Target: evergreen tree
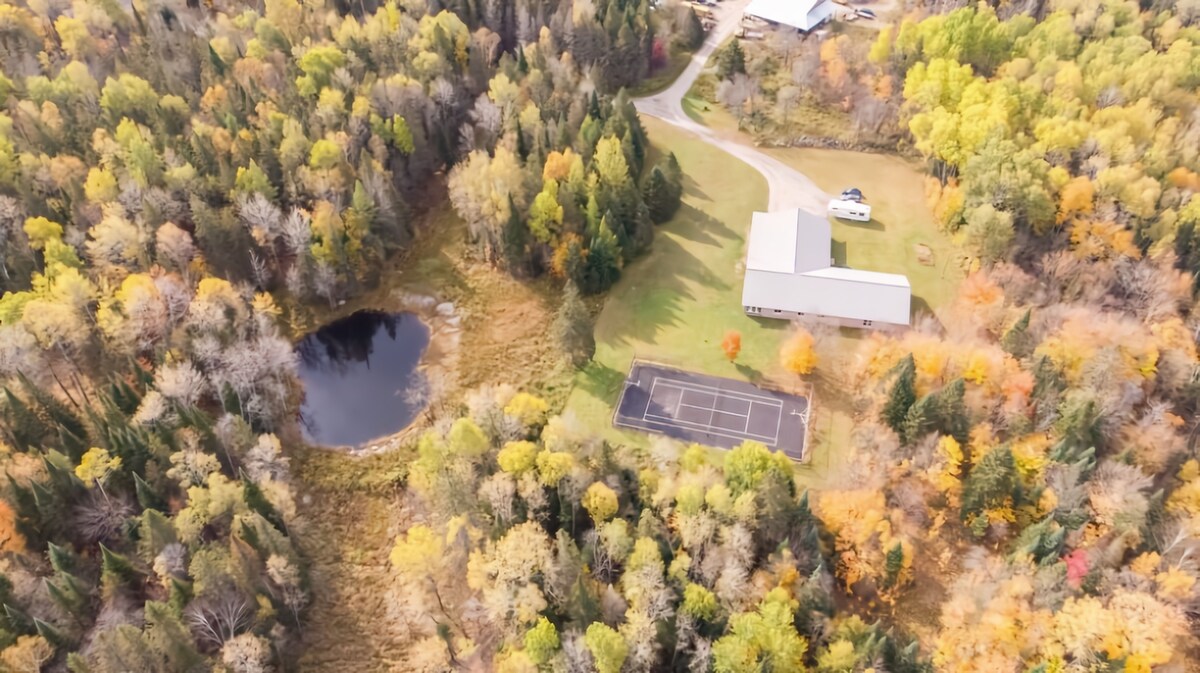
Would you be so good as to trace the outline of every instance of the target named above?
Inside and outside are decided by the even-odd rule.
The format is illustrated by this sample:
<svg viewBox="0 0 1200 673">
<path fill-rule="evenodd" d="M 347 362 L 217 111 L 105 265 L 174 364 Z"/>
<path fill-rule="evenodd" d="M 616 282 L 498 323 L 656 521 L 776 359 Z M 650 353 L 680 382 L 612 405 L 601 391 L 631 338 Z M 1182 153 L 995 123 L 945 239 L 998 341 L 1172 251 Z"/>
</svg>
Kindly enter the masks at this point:
<svg viewBox="0 0 1200 673">
<path fill-rule="evenodd" d="M 1014 459 L 1010 448 L 1005 445 L 991 450 L 973 467 L 963 486 L 961 513 L 964 520 L 979 516 L 984 510 L 1001 506 L 1011 497 L 1015 502 L 1019 493 Z"/>
<path fill-rule="evenodd" d="M 502 233 L 502 250 L 505 263 L 509 270 L 515 274 L 523 274 L 527 270 L 528 262 L 528 244 L 529 234 L 527 226 L 520 216 L 519 212 L 510 193 L 509 198 L 510 215 Z"/>
<path fill-rule="evenodd" d="M 598 96 L 595 90 L 593 90 L 588 101 L 588 114 L 594 119 L 599 121 L 604 119 Z"/>
<path fill-rule="evenodd" d="M 134 584 L 141 577 L 141 573 L 135 569 L 130 560 L 118 553 L 113 551 L 103 544 L 100 544 L 102 559 L 101 569 L 102 573 L 102 581 L 107 595 L 121 587 Z"/>
<path fill-rule="evenodd" d="M 580 367 L 592 359 L 595 351 L 595 342 L 591 317 L 587 308 L 582 301 L 577 286 L 569 281 L 566 286 L 561 303 L 551 328 L 560 346 L 576 367 Z"/>
<path fill-rule="evenodd" d="M 515 132 L 516 140 L 516 150 L 518 155 L 522 162 L 526 161 L 529 155 L 529 149 L 519 118 L 516 122 Z"/>
<path fill-rule="evenodd" d="M 58 573 L 73 573 L 77 571 L 79 567 L 79 558 L 77 554 L 65 547 L 49 542 L 47 546 L 48 549 L 47 554 L 52 568 Z"/>
<path fill-rule="evenodd" d="M 594 294 L 606 291 L 619 279 L 621 263 L 621 249 L 616 238 L 608 224 L 607 218 L 603 218 L 599 232 L 592 240 L 585 260 L 586 272 L 586 284 L 580 289 L 589 294 Z"/>
<path fill-rule="evenodd" d="M 15 448 L 21 451 L 27 451 L 33 448 L 40 448 L 47 437 L 55 434 L 53 428 L 48 424 L 27 404 L 6 387 L 4 391 L 6 403 L 3 409 L 4 429 L 9 442 Z"/>
<path fill-rule="evenodd" d="M 730 78 L 736 74 L 746 74 L 745 59 L 745 54 L 740 45 L 740 41 L 736 38 L 722 51 L 718 61 L 718 76 L 721 80 Z"/>
<path fill-rule="evenodd" d="M 963 446 L 968 442 L 971 425 L 967 413 L 964 400 L 965 394 L 965 382 L 960 378 L 943 387 L 937 394 L 934 401 L 933 410 L 937 430 L 943 434 L 953 437 Z"/>
<path fill-rule="evenodd" d="M 679 43 L 686 49 L 692 50 L 697 49 L 703 44 L 706 34 L 701 21 L 699 17 L 693 9 L 689 7 L 684 7 L 685 15 L 680 30 L 678 38 Z"/>
<path fill-rule="evenodd" d="M 67 647 L 72 644 L 65 634 L 56 627 L 49 623 L 35 617 L 33 621 L 36 633 L 41 636 L 52 645 L 57 648 Z"/>
<path fill-rule="evenodd" d="M 1005 351 L 1017 358 L 1022 358 L 1028 355 L 1032 347 L 1031 338 L 1028 332 L 1031 316 L 1031 309 L 1027 309 L 1021 317 L 1006 331 L 1001 340 L 1001 344 Z"/>
<path fill-rule="evenodd" d="M 1060 558 L 1067 530 L 1063 527 L 1053 518 L 1047 518 L 1023 530 L 1014 545 L 1013 556 L 1030 555 L 1036 563 L 1049 564 L 1057 563 Z"/>
<path fill-rule="evenodd" d="M 287 531 L 286 524 L 278 511 L 267 499 L 261 488 L 243 472 L 242 476 L 243 486 L 243 496 L 247 505 L 252 511 L 256 512 L 280 531 Z"/>
<path fill-rule="evenodd" d="M 204 670 L 204 660 L 193 644 L 192 635 L 180 619 L 177 612 L 167 603 L 156 601 L 150 601 L 145 604 L 146 638 L 148 645 L 166 661 L 168 670 L 183 672 Z"/>
<path fill-rule="evenodd" d="M 900 542 L 896 542 L 889 550 L 886 555 L 885 562 L 885 573 L 884 588 L 890 588 L 896 586 L 903 568 L 904 555 L 903 548 Z"/>
<path fill-rule="evenodd" d="M 135 487 L 136 497 L 139 505 L 144 509 L 165 510 L 165 504 L 157 492 L 136 472 L 132 473 Z"/>
<path fill-rule="evenodd" d="M 909 410 L 916 401 L 915 382 L 915 362 L 911 353 L 894 368 L 897 372 L 888 400 L 882 412 L 882 420 L 903 438 L 904 434 L 905 421 Z"/>
<path fill-rule="evenodd" d="M 926 395 L 910 406 L 906 414 L 899 434 L 903 445 L 910 445 L 929 432 L 934 428 L 936 421 L 936 409 L 935 400 L 932 395 Z"/>
<path fill-rule="evenodd" d="M 643 198 L 652 221 L 659 224 L 668 222 L 680 206 L 679 192 L 670 185 L 666 174 L 659 166 L 655 166 L 651 171 L 643 188 Z"/>
</svg>

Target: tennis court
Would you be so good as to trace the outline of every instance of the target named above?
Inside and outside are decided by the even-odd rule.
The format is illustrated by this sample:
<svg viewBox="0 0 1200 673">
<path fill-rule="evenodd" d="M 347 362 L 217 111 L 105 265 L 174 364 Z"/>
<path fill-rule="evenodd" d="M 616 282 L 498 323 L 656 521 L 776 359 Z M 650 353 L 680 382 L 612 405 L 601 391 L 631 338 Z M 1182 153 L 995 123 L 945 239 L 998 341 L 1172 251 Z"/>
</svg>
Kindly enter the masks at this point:
<svg viewBox="0 0 1200 673">
<path fill-rule="evenodd" d="M 635 361 L 625 382 L 614 419 L 615 426 L 658 433 L 684 441 L 729 449 L 747 440 L 753 440 L 782 451 L 795 460 L 803 459 L 809 411 L 808 398 L 760 388 L 746 382 L 697 374 Z"/>
</svg>

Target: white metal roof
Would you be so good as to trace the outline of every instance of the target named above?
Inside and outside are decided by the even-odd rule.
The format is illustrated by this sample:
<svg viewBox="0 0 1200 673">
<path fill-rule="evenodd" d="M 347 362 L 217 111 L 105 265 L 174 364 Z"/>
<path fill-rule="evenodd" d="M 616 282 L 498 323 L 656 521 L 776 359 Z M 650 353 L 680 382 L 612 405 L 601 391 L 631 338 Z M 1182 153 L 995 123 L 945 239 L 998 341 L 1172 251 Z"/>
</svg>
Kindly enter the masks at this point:
<svg viewBox="0 0 1200 673">
<path fill-rule="evenodd" d="M 774 23 L 787 25 L 806 31 L 810 30 L 819 24 L 833 13 L 832 1 L 828 0 L 752 0 L 743 13 Z"/>
<path fill-rule="evenodd" d="M 746 265 L 748 269 L 781 273 L 792 273 L 796 269 L 797 221 L 794 213 L 786 211 L 773 213 L 755 212 L 752 217 L 752 225 L 748 248 Z"/>
<path fill-rule="evenodd" d="M 883 285 L 907 288 L 912 288 L 906 276 L 896 274 L 863 270 L 844 267 L 829 267 L 827 268 L 807 272 L 803 275 L 826 278 L 849 282 L 864 283 L 874 285 Z"/>
<path fill-rule="evenodd" d="M 793 273 L 824 268 L 830 266 L 831 226 L 828 220 L 799 209 L 767 213 L 757 212 L 753 214 L 748 246 L 746 268 L 750 270 L 767 271 L 779 273 Z"/>
<path fill-rule="evenodd" d="M 812 315 L 875 321 L 906 326 L 910 322 L 911 288 L 908 279 L 902 275 L 830 266 L 831 229 L 828 220 L 798 209 L 773 213 L 754 213 L 748 247 L 748 258 L 743 290 L 743 305 L 763 308 L 765 313 L 775 309 Z M 789 239 L 786 231 L 789 227 L 795 231 Z M 794 247 L 785 246 L 790 239 L 795 241 Z"/>
<path fill-rule="evenodd" d="M 765 315 L 774 309 L 816 316 L 823 316 L 901 325 L 908 325 L 910 321 L 911 291 L 907 286 L 850 281 L 818 272 L 795 274 L 781 274 L 769 272 L 749 271 L 745 277 L 743 289 L 743 305 L 761 307 Z"/>
</svg>

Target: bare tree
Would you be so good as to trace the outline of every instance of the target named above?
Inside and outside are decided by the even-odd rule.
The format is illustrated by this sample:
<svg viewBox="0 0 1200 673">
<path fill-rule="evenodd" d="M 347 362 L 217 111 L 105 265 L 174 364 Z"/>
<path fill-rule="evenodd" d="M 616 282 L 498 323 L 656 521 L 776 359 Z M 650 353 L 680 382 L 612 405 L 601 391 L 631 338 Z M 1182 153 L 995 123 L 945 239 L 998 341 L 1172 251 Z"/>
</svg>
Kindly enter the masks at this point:
<svg viewBox="0 0 1200 673">
<path fill-rule="evenodd" d="M 253 622 L 254 610 L 250 601 L 235 589 L 227 588 L 198 599 L 189 604 L 184 612 L 184 618 L 200 642 L 219 648 L 227 641 L 250 627 Z"/>
<path fill-rule="evenodd" d="M 748 114 L 752 114 L 754 109 L 754 98 L 758 91 L 758 81 L 744 74 L 739 73 L 734 75 L 732 79 L 721 82 L 718 88 L 717 95 L 718 101 L 735 112 L 740 121 Z"/>
</svg>

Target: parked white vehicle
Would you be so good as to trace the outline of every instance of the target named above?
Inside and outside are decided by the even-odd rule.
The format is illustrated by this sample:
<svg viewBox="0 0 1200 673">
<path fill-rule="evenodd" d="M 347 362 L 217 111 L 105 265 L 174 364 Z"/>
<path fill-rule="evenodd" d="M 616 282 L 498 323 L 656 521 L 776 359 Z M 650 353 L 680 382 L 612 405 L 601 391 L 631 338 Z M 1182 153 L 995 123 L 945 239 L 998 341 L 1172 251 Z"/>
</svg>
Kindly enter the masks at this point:
<svg viewBox="0 0 1200 673">
<path fill-rule="evenodd" d="M 828 205 L 828 213 L 837 218 L 842 219 L 866 222 L 871 221 L 871 206 L 867 204 L 851 201 L 834 199 L 830 201 Z"/>
</svg>

